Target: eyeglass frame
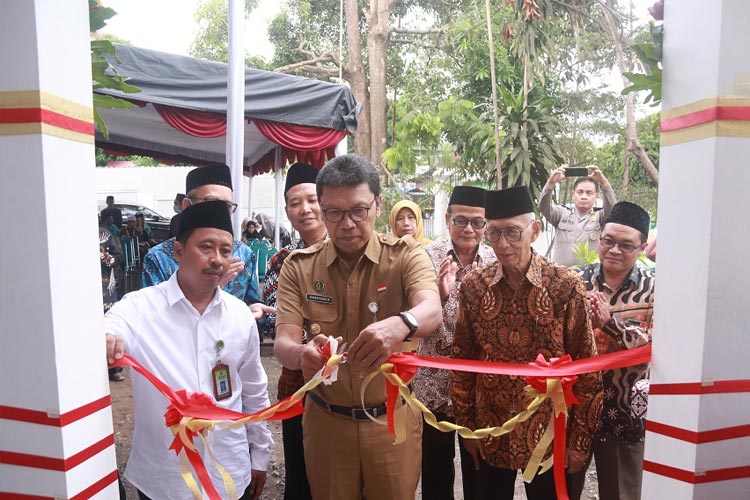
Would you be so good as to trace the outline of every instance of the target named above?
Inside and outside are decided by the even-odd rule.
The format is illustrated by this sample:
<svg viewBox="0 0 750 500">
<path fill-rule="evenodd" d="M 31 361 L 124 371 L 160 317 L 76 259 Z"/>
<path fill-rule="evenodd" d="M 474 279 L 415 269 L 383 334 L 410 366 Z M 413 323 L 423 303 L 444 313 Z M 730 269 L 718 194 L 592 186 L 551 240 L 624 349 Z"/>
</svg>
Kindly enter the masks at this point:
<svg viewBox="0 0 750 500">
<path fill-rule="evenodd" d="M 634 245 L 630 243 L 621 243 L 609 237 L 603 237 L 600 235 L 599 243 L 603 246 L 608 249 L 612 249 L 616 247 L 624 254 L 630 254 L 643 245 L 643 241 L 640 245 Z M 610 241 L 613 243 L 610 245 L 605 243 L 605 239 Z M 632 249 L 628 249 L 628 248 L 632 246 Z M 624 248 L 623 245 L 627 245 Z"/>
<path fill-rule="evenodd" d="M 456 221 L 461 218 L 458 216 L 450 219 L 453 224 L 457 227 L 464 228 L 470 225 L 474 229 L 482 229 L 486 227 L 487 223 L 486 219 L 478 220 L 480 219 L 471 219 L 463 217 L 466 222 L 462 224 Z M 482 225 L 478 227 L 474 224 L 480 222 Z"/>
<path fill-rule="evenodd" d="M 190 206 L 194 205 L 193 201 L 203 202 L 216 201 L 220 201 L 224 202 L 227 206 L 230 214 L 234 214 L 238 208 L 238 204 L 230 201 L 222 200 L 218 198 L 214 197 L 203 197 L 205 198 L 185 196 L 185 199 L 189 200 Z"/>
<path fill-rule="evenodd" d="M 497 243 L 500 239 L 501 235 L 506 238 L 509 243 L 517 243 L 521 241 L 523 232 L 531 226 L 537 219 L 533 219 L 522 229 L 519 230 L 517 227 L 507 227 L 501 231 L 492 227 L 488 227 L 485 231 L 484 237 L 491 243 Z M 507 234 L 508 230 L 518 231 L 518 239 L 511 239 Z M 490 234 L 498 233 L 497 239 L 491 239 Z"/>
<path fill-rule="evenodd" d="M 347 215 L 351 221 L 355 223 L 358 223 L 366 220 L 369 215 L 369 212 L 372 208 L 376 201 L 378 197 L 376 195 L 373 200 L 368 207 L 357 206 L 346 210 L 342 210 L 337 208 L 322 209 L 323 216 L 326 221 L 335 224 L 341 223 Z M 355 210 L 365 210 L 364 216 L 359 219 L 355 219 L 351 212 Z M 341 212 L 341 216 L 336 220 L 331 220 L 328 215 L 332 211 Z"/>
</svg>

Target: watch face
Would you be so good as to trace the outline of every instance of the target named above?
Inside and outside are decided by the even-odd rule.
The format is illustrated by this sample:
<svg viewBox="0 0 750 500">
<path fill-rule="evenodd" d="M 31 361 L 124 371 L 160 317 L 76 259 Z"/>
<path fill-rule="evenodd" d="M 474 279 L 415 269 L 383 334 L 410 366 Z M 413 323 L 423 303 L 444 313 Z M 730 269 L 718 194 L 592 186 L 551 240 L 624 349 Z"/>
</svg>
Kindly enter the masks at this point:
<svg viewBox="0 0 750 500">
<path fill-rule="evenodd" d="M 418 327 L 418 323 L 415 317 L 409 312 L 402 312 L 400 314 L 405 323 L 411 328 L 409 329 L 416 330 Z"/>
</svg>

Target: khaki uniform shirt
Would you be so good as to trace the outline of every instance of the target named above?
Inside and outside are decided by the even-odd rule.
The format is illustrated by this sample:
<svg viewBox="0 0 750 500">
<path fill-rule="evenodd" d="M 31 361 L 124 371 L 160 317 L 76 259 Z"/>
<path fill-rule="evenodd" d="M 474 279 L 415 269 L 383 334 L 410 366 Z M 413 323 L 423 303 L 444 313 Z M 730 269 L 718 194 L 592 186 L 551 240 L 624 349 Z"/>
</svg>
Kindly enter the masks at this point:
<svg viewBox="0 0 750 500">
<path fill-rule="evenodd" d="M 609 215 L 616 201 L 615 193 L 610 185 L 602 189 L 603 201 L 603 209 L 596 211 L 592 209 L 586 215 L 579 215 L 576 209 L 554 204 L 551 199 L 553 192 L 545 187 L 540 194 L 538 205 L 540 211 L 548 221 L 557 229 L 555 234 L 553 251 L 551 260 L 566 266 L 572 266 L 581 264 L 575 254 L 574 249 L 579 243 L 587 241 L 590 249 L 594 251 L 598 250 L 601 226 L 603 222 Z"/>
<path fill-rule="evenodd" d="M 432 290 L 437 293 L 436 275 L 431 262 L 421 245 L 410 237 L 397 239 L 393 236 L 373 233 L 361 258 L 352 270 L 337 254 L 333 241 L 327 240 L 305 249 L 295 251 L 287 257 L 281 271 L 277 293 L 277 325 L 292 324 L 304 328 L 309 339 L 316 334 L 340 336 L 350 345 L 367 325 L 394 315 L 410 308 L 410 299 L 421 290 Z M 358 366 L 346 363 L 339 366 L 338 381 L 329 386 L 319 386 L 315 391 L 329 404 L 352 407 L 362 405 L 360 394 L 363 378 Z M 378 406 L 385 401 L 385 384 L 382 376 L 378 376 L 369 385 L 363 401 L 366 406 Z M 377 311 L 374 315 L 368 308 L 371 303 L 377 304 Z"/>
</svg>

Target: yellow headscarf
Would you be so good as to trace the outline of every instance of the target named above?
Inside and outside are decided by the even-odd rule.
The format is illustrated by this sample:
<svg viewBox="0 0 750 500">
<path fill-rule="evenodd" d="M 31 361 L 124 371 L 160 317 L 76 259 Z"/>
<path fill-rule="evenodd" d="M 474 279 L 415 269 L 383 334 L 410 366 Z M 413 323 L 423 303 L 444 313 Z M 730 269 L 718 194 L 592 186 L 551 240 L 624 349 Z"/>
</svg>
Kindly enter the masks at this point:
<svg viewBox="0 0 750 500">
<path fill-rule="evenodd" d="M 389 219 L 389 224 L 392 232 L 398 236 L 396 229 L 396 218 L 400 210 L 404 208 L 408 208 L 414 213 L 416 220 L 416 229 L 413 237 L 419 244 L 426 245 L 432 243 L 432 241 L 424 237 L 424 231 L 422 213 L 420 207 L 415 203 L 409 200 L 402 200 L 395 204 L 391 211 Z"/>
</svg>

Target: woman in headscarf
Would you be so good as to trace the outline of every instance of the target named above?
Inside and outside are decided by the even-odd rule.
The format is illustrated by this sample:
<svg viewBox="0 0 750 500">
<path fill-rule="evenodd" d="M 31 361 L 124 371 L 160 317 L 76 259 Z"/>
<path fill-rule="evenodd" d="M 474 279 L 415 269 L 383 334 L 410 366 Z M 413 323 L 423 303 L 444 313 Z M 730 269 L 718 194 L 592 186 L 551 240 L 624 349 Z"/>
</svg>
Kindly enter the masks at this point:
<svg viewBox="0 0 750 500">
<path fill-rule="evenodd" d="M 415 203 L 409 200 L 402 200 L 395 204 L 390 214 L 389 222 L 392 232 L 399 238 L 409 234 L 420 244 L 425 245 L 432 243 L 429 239 L 425 238 L 424 231 L 422 213 L 420 207 Z"/>
</svg>

